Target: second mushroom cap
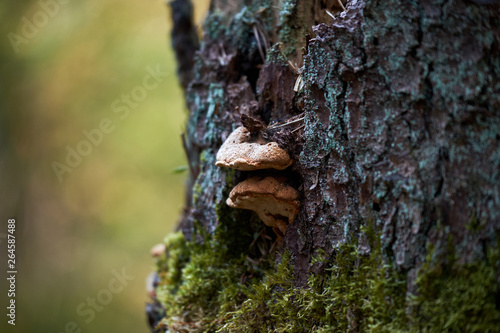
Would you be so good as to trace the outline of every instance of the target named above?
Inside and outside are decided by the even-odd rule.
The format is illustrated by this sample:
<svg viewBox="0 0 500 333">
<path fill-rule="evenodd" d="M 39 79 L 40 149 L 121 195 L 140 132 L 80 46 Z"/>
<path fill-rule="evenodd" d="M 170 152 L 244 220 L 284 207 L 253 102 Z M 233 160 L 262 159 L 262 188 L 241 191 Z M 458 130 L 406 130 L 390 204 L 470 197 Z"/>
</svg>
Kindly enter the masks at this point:
<svg viewBox="0 0 500 333">
<path fill-rule="evenodd" d="M 264 223 L 269 226 L 276 228 L 283 234 L 286 232 L 287 224 L 293 222 L 298 213 L 300 206 L 299 195 L 298 191 L 284 182 L 269 176 L 267 177 L 252 177 L 236 185 L 231 192 L 227 200 L 227 204 L 231 207 L 236 208 L 247 209 L 255 211 Z"/>
</svg>

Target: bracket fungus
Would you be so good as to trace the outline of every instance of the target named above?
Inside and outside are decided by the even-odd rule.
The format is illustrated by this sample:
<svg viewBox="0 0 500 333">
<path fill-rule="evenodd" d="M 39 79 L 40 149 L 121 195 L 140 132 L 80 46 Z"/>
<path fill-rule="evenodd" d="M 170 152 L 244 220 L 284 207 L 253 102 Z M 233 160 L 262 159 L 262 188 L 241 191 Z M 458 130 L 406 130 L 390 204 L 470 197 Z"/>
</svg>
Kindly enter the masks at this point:
<svg viewBox="0 0 500 333">
<path fill-rule="evenodd" d="M 262 221 L 267 225 L 272 227 L 278 238 L 282 238 L 286 232 L 288 223 L 292 223 L 300 210 L 299 192 L 284 181 L 284 177 L 279 178 L 271 176 L 253 176 L 236 185 L 230 193 L 226 203 L 231 207 L 255 211 Z M 270 169 L 283 170 L 292 165 L 293 161 L 286 150 L 279 147 L 278 143 L 266 141 L 263 137 L 262 128 L 266 126 L 250 117 L 242 117 L 243 126 L 239 127 L 230 134 L 217 153 L 217 159 L 216 166 L 225 167 L 246 171 L 252 171 L 262 169 Z"/>
<path fill-rule="evenodd" d="M 298 213 L 300 206 L 299 195 L 298 191 L 284 182 L 270 176 L 266 177 L 252 177 L 236 185 L 230 193 L 229 197 L 226 202 L 231 207 L 251 210 L 255 211 L 262 221 L 273 229 L 278 236 L 282 236 L 286 233 L 287 224 L 293 222 Z"/>
<path fill-rule="evenodd" d="M 242 126 L 232 132 L 220 148 L 217 154 L 217 159 L 216 166 L 236 169 L 244 171 L 249 171 L 261 169 L 272 169 L 283 170 L 290 166 L 293 162 L 289 155 L 284 149 L 280 148 L 276 142 L 268 142 L 260 137 L 254 138 L 248 129 Z"/>
</svg>

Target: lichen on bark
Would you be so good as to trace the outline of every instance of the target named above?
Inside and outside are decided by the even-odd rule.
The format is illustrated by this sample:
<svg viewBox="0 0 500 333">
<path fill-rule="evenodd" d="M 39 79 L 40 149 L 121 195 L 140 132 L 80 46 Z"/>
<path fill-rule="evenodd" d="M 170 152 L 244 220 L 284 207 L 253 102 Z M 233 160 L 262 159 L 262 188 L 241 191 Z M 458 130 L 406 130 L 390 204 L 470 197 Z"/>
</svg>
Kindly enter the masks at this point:
<svg viewBox="0 0 500 333">
<path fill-rule="evenodd" d="M 213 1 L 204 26 L 204 36 L 197 51 L 186 96 L 189 115 L 184 142 L 191 170 L 187 205 L 180 225 L 189 259 L 178 268 L 159 266 L 160 277 L 171 269 L 179 269 L 181 278 L 172 285 L 164 278 L 159 286 L 171 331 L 186 320 L 181 312 L 196 308 L 202 314 L 188 320 L 201 331 L 399 331 L 498 331 L 500 316 L 500 263 L 498 257 L 500 230 L 500 27 L 499 5 L 460 0 L 380 1 L 350 0 L 342 13 L 335 1 L 217 1 Z M 295 162 L 286 172 L 301 194 L 301 208 L 297 218 L 289 225 L 281 246 L 275 242 L 275 236 L 254 214 L 229 208 L 225 203 L 231 188 L 249 176 L 245 172 L 216 168 L 215 156 L 224 139 L 240 124 L 240 113 L 256 117 L 270 125 L 304 117 L 302 122 L 275 132 L 270 139 L 285 147 Z M 190 280 L 198 278 L 204 287 L 199 290 Z M 265 327 L 258 327 L 259 319 L 267 323 Z M 254 322 L 245 330 L 243 322 Z"/>
</svg>

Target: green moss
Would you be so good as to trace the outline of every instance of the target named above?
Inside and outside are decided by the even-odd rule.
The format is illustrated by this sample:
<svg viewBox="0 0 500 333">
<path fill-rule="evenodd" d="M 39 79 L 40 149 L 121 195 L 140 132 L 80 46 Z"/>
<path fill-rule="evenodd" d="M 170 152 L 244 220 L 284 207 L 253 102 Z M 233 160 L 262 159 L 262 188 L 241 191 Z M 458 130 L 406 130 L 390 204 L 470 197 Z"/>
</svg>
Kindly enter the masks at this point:
<svg viewBox="0 0 500 333">
<path fill-rule="evenodd" d="M 380 252 L 376 250 L 369 256 L 360 256 L 355 246 L 347 244 L 338 249 L 333 258 L 329 260 L 331 265 L 326 275 L 311 275 L 307 288 L 295 289 L 288 256 L 284 257 L 276 272 L 270 274 L 260 283 L 247 291 L 247 299 L 238 311 L 233 314 L 221 331 L 240 332 L 270 331 L 279 332 L 346 332 L 350 331 L 369 332 L 399 332 L 403 331 L 418 332 L 500 332 L 500 312 L 495 303 L 497 288 L 495 263 L 498 266 L 498 255 L 489 254 L 489 262 L 481 262 L 460 266 L 453 264 L 445 269 L 432 264 L 432 250 L 417 277 L 415 295 L 407 294 L 405 274 L 383 260 Z"/>
<path fill-rule="evenodd" d="M 362 332 L 374 331 L 389 324 L 398 327 L 404 326 L 404 315 L 405 285 L 404 281 L 392 266 L 384 265 L 377 253 L 365 258 L 359 255 L 353 244 L 340 246 L 333 258 L 327 260 L 331 265 L 326 274 L 310 276 L 307 288 L 296 288 L 293 277 L 288 255 L 284 255 L 276 271 L 270 274 L 260 283 L 247 292 L 247 299 L 239 310 L 233 314 L 222 331 L 239 332 L 271 331 L 278 332 L 344 332 L 355 330 Z M 325 261 L 325 258 L 317 257 L 313 261 Z"/>
<path fill-rule="evenodd" d="M 217 293 L 220 288 L 219 284 L 230 279 L 230 269 L 222 270 L 217 263 L 220 257 L 219 253 L 215 253 L 211 255 L 199 248 L 203 246 L 195 243 L 187 243 L 185 242 L 180 246 L 188 251 L 189 255 L 189 260 L 177 266 L 169 266 L 166 275 L 172 274 L 170 270 L 176 270 L 175 274 L 181 277 L 176 281 L 161 278 L 163 279 L 157 290 L 157 296 L 167 310 L 167 316 L 164 320 L 164 324 L 175 330 L 180 330 L 184 327 L 199 326 L 201 327 L 209 325 L 215 313 L 209 313 L 205 310 L 212 308 L 217 298 Z"/>
<path fill-rule="evenodd" d="M 199 198 L 203 190 L 202 186 L 198 183 L 195 183 L 193 186 L 193 203 L 197 203 L 196 202 Z"/>
<path fill-rule="evenodd" d="M 213 151 L 208 149 L 206 149 L 202 151 L 200 155 L 200 164 L 206 164 L 209 160 L 209 156 L 212 155 L 213 155 Z"/>
<path fill-rule="evenodd" d="M 167 235 L 165 238 L 164 242 L 166 250 L 164 254 L 157 260 L 157 270 L 160 274 L 160 277 L 165 285 L 176 286 L 179 284 L 181 276 L 181 268 L 186 264 L 189 259 L 189 252 L 186 246 L 186 243 L 182 232 L 178 232 Z"/>
<path fill-rule="evenodd" d="M 229 229 L 219 227 L 213 235 L 198 231 L 198 235 L 204 242 L 186 242 L 180 233 L 166 238 L 168 255 L 160 261 L 159 268 L 162 281 L 157 293 L 160 300 L 167 309 L 167 316 L 164 322 L 171 331 L 248 332 L 344 332 L 352 331 L 365 332 L 500 332 L 500 311 L 494 300 L 499 294 L 496 270 L 499 265 L 498 250 L 489 249 L 488 260 L 462 265 L 457 264 L 453 251 L 448 253 L 448 265 L 441 265 L 432 246 L 417 276 L 413 294 L 407 290 L 406 272 L 399 271 L 381 252 L 380 238 L 370 227 L 365 230 L 371 249 L 370 255 L 360 255 L 355 243 L 341 245 L 329 259 L 324 251 L 319 250 L 311 262 L 325 264 L 327 268 L 324 274 L 310 276 L 307 287 L 296 288 L 289 253 L 283 253 L 280 264 L 272 268 L 273 256 L 261 261 L 248 259 L 248 243 L 242 239 L 226 242 L 231 233 Z"/>
<path fill-rule="evenodd" d="M 415 311 L 409 317 L 412 330 L 422 332 L 500 332 L 500 311 L 495 299 L 499 297 L 500 290 L 497 278 L 497 268 L 499 264 L 498 250 L 488 249 L 487 260 L 464 265 L 457 264 L 455 260 L 447 265 L 434 265 L 432 259 L 434 250 L 431 248 L 417 279 L 418 292 L 410 298 L 408 302 Z"/>
<path fill-rule="evenodd" d="M 226 187 L 231 189 L 235 186 L 235 182 L 234 178 L 236 173 L 236 170 L 234 169 L 228 169 L 224 171 L 226 171 L 226 175 L 225 179 L 226 183 Z"/>
<path fill-rule="evenodd" d="M 157 297 L 166 309 L 166 316 L 161 325 L 165 325 L 171 331 L 191 331 L 198 332 L 213 331 L 221 326 L 230 312 L 237 310 L 246 298 L 243 291 L 256 281 L 262 278 L 264 270 L 270 269 L 272 261 L 272 256 L 261 260 L 252 260 L 250 252 L 252 241 L 257 235 L 247 232 L 250 228 L 245 229 L 237 235 L 234 231 L 236 226 L 225 223 L 228 219 L 224 219 L 213 234 L 209 234 L 200 227 L 196 227 L 196 233 L 192 238 L 204 241 L 186 241 L 180 232 L 167 237 L 165 242 L 168 254 L 158 262 L 158 270 L 161 282 L 157 289 Z M 225 208 L 221 205 L 216 212 L 222 216 L 226 215 Z"/>
</svg>

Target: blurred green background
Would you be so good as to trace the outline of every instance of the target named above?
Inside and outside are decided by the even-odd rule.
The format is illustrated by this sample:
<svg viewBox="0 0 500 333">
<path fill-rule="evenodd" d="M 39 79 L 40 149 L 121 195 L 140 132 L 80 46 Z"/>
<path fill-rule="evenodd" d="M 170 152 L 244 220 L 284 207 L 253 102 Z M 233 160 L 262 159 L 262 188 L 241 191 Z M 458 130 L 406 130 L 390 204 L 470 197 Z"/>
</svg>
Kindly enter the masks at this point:
<svg viewBox="0 0 500 333">
<path fill-rule="evenodd" d="M 6 246 L 7 218 L 17 218 L 17 255 L 16 327 L 8 326 L 2 310 L 0 332 L 69 332 L 67 324 L 74 321 L 83 332 L 148 332 L 143 306 L 148 301 L 144 280 L 154 267 L 148 250 L 175 228 L 184 200 L 185 173 L 177 174 L 171 171 L 186 164 L 180 138 L 186 116 L 184 100 L 175 72 L 175 63 L 169 40 L 170 14 L 164 1 L 96 0 L 44 0 L 23 2 L 5 1 L 0 3 L 1 34 L 0 49 L 0 175 L 0 205 L 1 289 L 3 309 L 7 306 L 6 263 Z M 103 133 L 101 142 L 89 151 L 84 133 L 98 128 L 104 118 L 110 118 L 114 127 L 111 133 Z M 67 147 L 87 153 L 70 172 L 61 172 L 61 182 L 54 170 L 54 161 L 66 165 Z M 148 74 L 147 67 L 167 73 L 153 89 L 154 80 L 147 81 L 151 90 L 141 89 Z M 201 25 L 208 6 L 208 1 L 195 1 L 195 24 Z M 116 280 L 113 270 L 121 274 L 124 270 L 129 278 L 118 293 L 119 281 L 111 294 L 109 282 Z M 127 117 L 122 111 L 126 101 L 117 102 L 113 107 L 123 107 L 119 113 L 114 112 L 112 103 L 134 93 Z M 92 298 L 97 299 L 97 307 L 92 310 Z"/>
</svg>

